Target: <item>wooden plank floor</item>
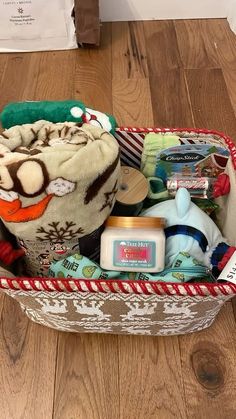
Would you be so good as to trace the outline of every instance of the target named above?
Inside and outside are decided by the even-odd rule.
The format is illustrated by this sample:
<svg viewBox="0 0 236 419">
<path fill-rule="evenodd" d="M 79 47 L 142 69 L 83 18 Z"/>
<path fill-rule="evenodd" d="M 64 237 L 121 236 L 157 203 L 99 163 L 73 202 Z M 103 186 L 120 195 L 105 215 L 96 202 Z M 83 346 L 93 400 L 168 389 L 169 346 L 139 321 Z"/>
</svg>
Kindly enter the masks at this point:
<svg viewBox="0 0 236 419">
<path fill-rule="evenodd" d="M 57 332 L 32 323 L 22 314 L 18 305 L 7 296 L 0 295 L 0 419 L 127 419 L 234 419 L 236 415 L 236 364 L 235 303 L 226 303 L 212 328 L 195 334 L 177 337 L 146 337 L 66 334 Z M 122 23 L 104 24 L 102 28 L 102 43 L 100 49 L 20 54 L 0 54 L 0 108 L 10 101 L 20 100 L 59 99 L 79 98 L 92 107 L 116 114 L 119 124 L 142 126 L 193 126 L 219 129 L 236 139 L 236 39 L 225 20 L 196 20 L 192 21 L 177 21 Z"/>
</svg>

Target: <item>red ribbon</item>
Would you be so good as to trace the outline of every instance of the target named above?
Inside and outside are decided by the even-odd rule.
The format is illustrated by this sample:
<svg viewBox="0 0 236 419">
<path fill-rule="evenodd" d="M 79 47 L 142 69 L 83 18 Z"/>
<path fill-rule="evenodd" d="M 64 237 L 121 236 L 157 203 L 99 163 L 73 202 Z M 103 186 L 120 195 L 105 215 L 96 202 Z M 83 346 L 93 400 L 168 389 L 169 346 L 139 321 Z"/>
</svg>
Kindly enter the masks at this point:
<svg viewBox="0 0 236 419">
<path fill-rule="evenodd" d="M 232 256 L 236 249 L 236 247 L 232 247 L 234 246 L 230 247 L 229 247 L 227 251 L 220 262 L 218 264 L 217 268 L 221 271 L 222 271 Z"/>
<path fill-rule="evenodd" d="M 219 175 L 215 183 L 214 184 L 214 189 L 213 194 L 214 198 L 215 198 L 226 195 L 230 192 L 230 180 L 228 175 L 224 173 Z"/>
<path fill-rule="evenodd" d="M 17 259 L 25 254 L 25 251 L 22 249 L 13 249 L 12 244 L 6 241 L 0 241 L 0 259 L 5 265 L 9 265 L 11 264 Z"/>
</svg>

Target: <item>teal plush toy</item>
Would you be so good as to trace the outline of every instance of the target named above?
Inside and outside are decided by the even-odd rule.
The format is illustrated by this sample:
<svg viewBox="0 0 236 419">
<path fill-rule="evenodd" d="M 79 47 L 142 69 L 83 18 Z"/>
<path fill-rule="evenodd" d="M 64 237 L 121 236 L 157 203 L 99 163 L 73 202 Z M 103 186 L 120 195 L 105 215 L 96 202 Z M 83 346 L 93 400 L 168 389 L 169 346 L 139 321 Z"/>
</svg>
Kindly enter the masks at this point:
<svg viewBox="0 0 236 419">
<path fill-rule="evenodd" d="M 215 276 L 218 276 L 225 266 L 234 252 L 236 251 L 236 247 L 230 246 L 226 243 L 219 229 L 210 217 L 191 201 L 190 193 L 184 188 L 180 188 L 177 192 L 175 198 L 159 203 L 148 209 L 142 212 L 141 216 L 162 217 L 166 219 L 166 226 L 165 231 L 166 239 L 166 267 L 171 267 L 173 262 L 180 252 L 188 253 L 202 264 L 210 268 L 214 271 Z"/>
<path fill-rule="evenodd" d="M 82 102 L 74 100 L 68 100 L 64 101 L 31 101 L 11 103 L 5 106 L 0 116 L 2 127 L 6 129 L 13 127 L 11 126 L 33 123 L 39 120 L 44 120 L 55 123 L 60 122 L 88 123 L 104 129 L 109 132 L 113 132 L 116 127 L 116 122 L 114 117 L 108 114 L 103 113 L 86 107 Z"/>
</svg>

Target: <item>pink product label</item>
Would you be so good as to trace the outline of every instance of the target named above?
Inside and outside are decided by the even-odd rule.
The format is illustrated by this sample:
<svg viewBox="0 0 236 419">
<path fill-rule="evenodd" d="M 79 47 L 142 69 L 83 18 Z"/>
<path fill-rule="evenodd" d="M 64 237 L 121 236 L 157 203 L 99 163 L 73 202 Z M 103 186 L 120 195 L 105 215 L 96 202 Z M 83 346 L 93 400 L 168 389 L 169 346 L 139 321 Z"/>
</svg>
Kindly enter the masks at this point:
<svg viewBox="0 0 236 419">
<path fill-rule="evenodd" d="M 113 262 L 114 266 L 119 267 L 136 268 L 152 268 L 156 266 L 156 243 L 152 241 L 118 241 L 118 240 L 114 242 Z"/>
</svg>

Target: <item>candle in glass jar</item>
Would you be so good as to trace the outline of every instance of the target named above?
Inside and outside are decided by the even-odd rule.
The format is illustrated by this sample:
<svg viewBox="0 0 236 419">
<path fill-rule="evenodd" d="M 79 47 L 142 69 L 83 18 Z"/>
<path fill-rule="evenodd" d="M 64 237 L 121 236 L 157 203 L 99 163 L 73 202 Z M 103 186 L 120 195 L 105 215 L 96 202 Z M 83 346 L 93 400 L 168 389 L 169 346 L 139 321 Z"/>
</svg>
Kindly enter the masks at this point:
<svg viewBox="0 0 236 419">
<path fill-rule="evenodd" d="M 105 230 L 101 237 L 101 249 L 100 264 L 103 269 L 133 272 L 159 272 L 164 269 L 165 255 L 165 236 L 164 231 L 165 223 L 165 219 L 154 217 L 116 217 L 110 216 L 107 221 Z"/>
</svg>

